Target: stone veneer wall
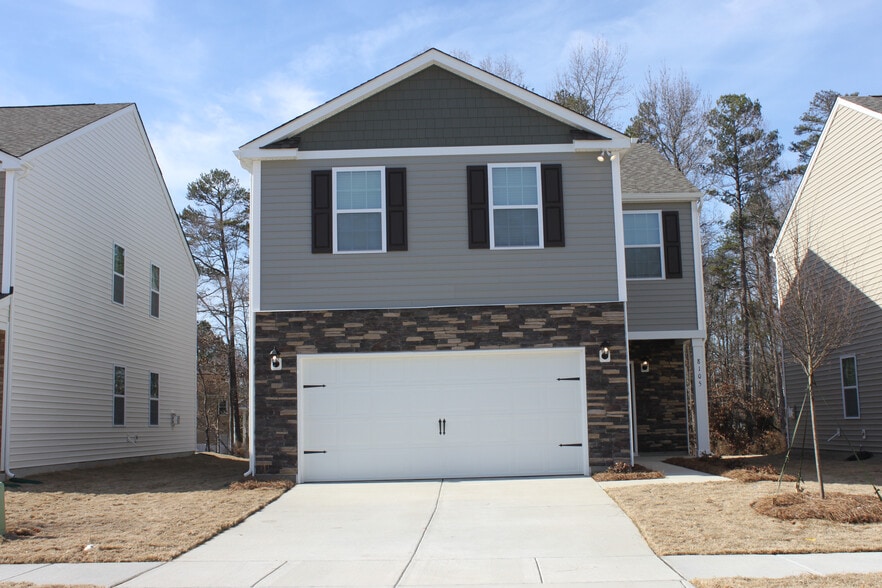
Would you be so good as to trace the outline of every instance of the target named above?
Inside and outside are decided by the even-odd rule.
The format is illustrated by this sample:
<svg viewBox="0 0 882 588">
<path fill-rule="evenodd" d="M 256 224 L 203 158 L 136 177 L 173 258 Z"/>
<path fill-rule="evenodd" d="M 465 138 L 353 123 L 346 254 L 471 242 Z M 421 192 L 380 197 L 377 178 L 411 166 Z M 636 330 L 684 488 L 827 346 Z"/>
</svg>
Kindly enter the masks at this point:
<svg viewBox="0 0 882 588">
<path fill-rule="evenodd" d="M 638 453 L 651 452 L 686 452 L 690 449 L 687 437 L 687 413 L 683 345 L 680 340 L 659 340 L 655 341 L 631 341 L 630 346 L 630 359 L 635 362 L 635 379 L 637 442 Z M 640 371 L 640 362 L 645 358 L 649 360 L 650 370 L 647 374 Z"/>
<path fill-rule="evenodd" d="M 296 356 L 302 353 L 347 353 L 572 347 L 586 347 L 587 405 L 590 466 L 607 466 L 617 461 L 630 459 L 627 370 L 623 303 L 575 303 L 551 305 L 520 305 L 410 309 L 258 312 L 256 318 L 254 377 L 256 398 L 252 418 L 254 418 L 257 474 L 268 476 L 294 476 L 297 472 L 297 381 Z M 283 370 L 270 371 L 268 357 L 273 346 L 282 354 Z M 599 346 L 605 340 L 609 342 L 612 352 L 611 362 L 602 364 L 598 360 Z"/>
</svg>

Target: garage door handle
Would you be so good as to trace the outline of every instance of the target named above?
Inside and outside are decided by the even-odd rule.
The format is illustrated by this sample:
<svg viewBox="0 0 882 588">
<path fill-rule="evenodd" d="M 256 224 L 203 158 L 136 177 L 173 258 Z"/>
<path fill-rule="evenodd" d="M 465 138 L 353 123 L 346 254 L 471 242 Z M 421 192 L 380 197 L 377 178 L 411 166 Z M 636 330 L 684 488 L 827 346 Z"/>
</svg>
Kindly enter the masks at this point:
<svg viewBox="0 0 882 588">
<path fill-rule="evenodd" d="M 565 377 L 563 378 L 557 378 L 557 381 L 580 381 L 582 377 Z"/>
<path fill-rule="evenodd" d="M 439 430 L 439 435 L 446 435 L 446 419 L 440 419 L 438 420 Z"/>
<path fill-rule="evenodd" d="M 312 385 L 304 384 L 303 387 L 304 389 L 311 388 L 323 388 L 327 386 L 323 384 L 318 384 Z"/>
<path fill-rule="evenodd" d="M 328 452 L 325 450 L 306 450 L 305 449 L 304 454 L 325 454 Z"/>
<path fill-rule="evenodd" d="M 581 447 L 582 445 L 582 443 L 570 443 L 566 444 L 559 444 L 559 447 Z"/>
</svg>

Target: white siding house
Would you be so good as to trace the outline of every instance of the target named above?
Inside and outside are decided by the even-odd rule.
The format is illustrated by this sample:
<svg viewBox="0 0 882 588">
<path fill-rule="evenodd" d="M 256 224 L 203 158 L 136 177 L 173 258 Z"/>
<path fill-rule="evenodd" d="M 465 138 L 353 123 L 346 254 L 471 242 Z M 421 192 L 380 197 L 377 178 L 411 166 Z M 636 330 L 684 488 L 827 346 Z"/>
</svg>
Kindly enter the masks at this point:
<svg viewBox="0 0 882 588">
<path fill-rule="evenodd" d="M 0 348 L 4 349 L 2 412 L 2 466 L 7 475 L 88 462 L 190 452 L 195 446 L 196 300 L 197 274 L 177 216 L 135 104 L 82 105 L 0 108 L 0 173 L 4 173 L 2 284 Z"/>
</svg>

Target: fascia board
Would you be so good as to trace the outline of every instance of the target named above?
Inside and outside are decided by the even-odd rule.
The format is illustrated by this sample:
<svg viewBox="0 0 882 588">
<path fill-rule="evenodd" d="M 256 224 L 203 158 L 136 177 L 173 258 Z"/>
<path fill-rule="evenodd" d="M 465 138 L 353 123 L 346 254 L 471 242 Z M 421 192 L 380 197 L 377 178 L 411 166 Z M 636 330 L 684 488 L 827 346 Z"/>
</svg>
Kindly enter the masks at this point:
<svg viewBox="0 0 882 588">
<path fill-rule="evenodd" d="M 524 105 L 544 113 L 562 122 L 609 137 L 612 142 L 604 142 L 607 148 L 628 148 L 630 141 L 628 137 L 610 128 L 561 106 L 536 94 L 435 49 L 432 49 L 380 75 L 261 136 L 243 145 L 240 150 L 245 151 L 267 145 L 286 137 L 291 136 L 371 96 L 417 72 L 434 65 L 441 67 Z"/>
<path fill-rule="evenodd" d="M 22 161 L 18 158 L 9 154 L 4 151 L 0 150 L 0 171 L 13 170 L 20 169 L 22 166 Z"/>
</svg>

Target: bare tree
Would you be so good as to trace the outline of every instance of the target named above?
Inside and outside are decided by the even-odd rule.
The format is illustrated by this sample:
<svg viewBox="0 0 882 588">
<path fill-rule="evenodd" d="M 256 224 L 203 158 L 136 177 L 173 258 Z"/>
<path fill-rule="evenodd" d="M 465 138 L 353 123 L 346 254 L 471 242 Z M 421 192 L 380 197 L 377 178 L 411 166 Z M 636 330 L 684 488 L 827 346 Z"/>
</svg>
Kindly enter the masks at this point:
<svg viewBox="0 0 882 588">
<path fill-rule="evenodd" d="M 608 126 L 615 124 L 614 116 L 622 108 L 629 89 L 625 77 L 626 49 L 622 44 L 612 49 L 605 39 L 596 37 L 590 51 L 580 44 L 573 49 L 569 56 L 567 67 L 557 75 L 554 88 L 551 93 L 554 101 L 583 115 Z"/>
<path fill-rule="evenodd" d="M 651 70 L 647 72 L 644 86 L 637 94 L 638 110 L 625 133 L 656 147 L 663 156 L 695 185 L 704 188 L 703 170 L 706 165 L 711 143 L 707 135 L 707 124 L 706 115 L 710 108 L 710 102 L 701 92 L 698 86 L 690 82 L 684 71 L 675 76 L 666 67 L 662 67 L 655 75 Z"/>
<path fill-rule="evenodd" d="M 797 363 L 805 374 L 814 453 L 821 498 L 825 497 L 815 412 L 815 374 L 831 354 L 851 340 L 856 330 L 856 312 L 859 301 L 859 291 L 845 278 L 812 250 L 810 240 L 810 227 L 801 227 L 794 221 L 789 224 L 776 261 L 779 295 L 779 306 L 776 324 L 779 338 L 788 357 Z"/>
<path fill-rule="evenodd" d="M 226 358 L 229 389 L 229 407 L 231 422 L 231 441 L 234 445 L 243 442 L 243 432 L 239 397 L 240 379 L 238 336 L 242 322 L 239 317 L 247 304 L 241 288 L 237 287 L 247 270 L 247 247 L 249 227 L 249 194 L 228 171 L 213 169 L 188 185 L 187 199 L 194 205 L 187 206 L 181 215 L 182 224 L 201 278 L 198 293 L 201 312 L 221 334 L 226 345 Z"/>
<path fill-rule="evenodd" d="M 488 56 L 481 60 L 478 66 L 482 69 L 521 87 L 527 88 L 524 71 L 515 60 L 506 53 L 500 57 L 496 57 Z"/>
</svg>

